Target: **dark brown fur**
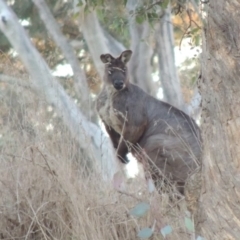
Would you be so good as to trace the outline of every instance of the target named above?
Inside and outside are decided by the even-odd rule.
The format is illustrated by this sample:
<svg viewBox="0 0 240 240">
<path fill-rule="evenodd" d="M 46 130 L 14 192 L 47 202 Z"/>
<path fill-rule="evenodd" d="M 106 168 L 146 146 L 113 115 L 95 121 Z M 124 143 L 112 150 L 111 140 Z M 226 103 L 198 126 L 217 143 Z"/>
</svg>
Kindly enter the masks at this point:
<svg viewBox="0 0 240 240">
<path fill-rule="evenodd" d="M 131 151 L 135 157 L 151 170 L 151 175 L 154 180 L 158 180 L 161 174 L 156 173 L 156 167 L 166 177 L 178 185 L 180 192 L 183 192 L 183 188 L 186 180 L 191 173 L 200 165 L 201 157 L 201 141 L 199 129 L 193 119 L 183 112 L 169 104 L 154 98 L 135 85 L 130 83 L 126 64 L 130 59 L 132 52 L 128 50 L 122 53 L 118 58 L 114 58 L 109 54 L 101 55 L 101 60 L 106 64 L 105 68 L 104 85 L 102 90 L 97 99 L 97 110 L 103 122 L 121 161 L 125 162 L 127 153 Z"/>
</svg>

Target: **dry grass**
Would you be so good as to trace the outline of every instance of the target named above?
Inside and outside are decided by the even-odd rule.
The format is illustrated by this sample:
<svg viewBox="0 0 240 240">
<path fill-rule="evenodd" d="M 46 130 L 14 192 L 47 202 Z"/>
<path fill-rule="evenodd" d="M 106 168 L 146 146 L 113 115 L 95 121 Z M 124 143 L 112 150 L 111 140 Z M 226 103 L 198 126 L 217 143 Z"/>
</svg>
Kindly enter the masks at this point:
<svg viewBox="0 0 240 240">
<path fill-rule="evenodd" d="M 166 212 L 167 203 L 161 198 L 156 199 L 151 196 L 144 195 L 139 197 L 133 190 L 128 189 L 132 196 L 118 193 L 107 184 L 99 181 L 99 177 L 94 175 L 86 177 L 77 170 L 73 163 L 59 159 L 55 159 L 48 156 L 43 157 L 39 154 L 37 149 L 33 150 L 35 157 L 30 159 L 24 154 L 20 157 L 7 157 L 1 159 L 0 196 L 0 212 L 1 216 L 0 225 L 0 239 L 79 239 L 83 240 L 96 239 L 137 239 L 136 235 L 139 229 L 145 227 L 151 227 L 155 219 L 157 220 L 157 228 L 161 228 L 168 223 L 178 225 L 178 216 L 175 211 L 169 211 L 164 218 L 162 212 Z M 145 216 L 141 219 L 135 219 L 128 214 L 130 209 L 140 202 L 137 197 L 143 201 L 150 202 L 153 209 Z M 155 239 L 162 239 L 159 234 Z M 176 239 L 183 239 L 179 235 Z"/>
<path fill-rule="evenodd" d="M 140 177 L 125 185 L 127 194 L 122 194 L 113 189 L 112 183 L 102 182 L 100 176 L 93 171 L 90 173 L 86 171 L 87 167 L 83 164 L 81 152 L 77 143 L 72 140 L 68 131 L 62 124 L 61 120 L 46 104 L 42 102 L 30 91 L 19 87 L 1 84 L 0 89 L 1 94 L 0 121 L 0 239 L 52 239 L 109 240 L 130 240 L 137 239 L 137 232 L 144 227 L 151 227 L 155 222 L 155 229 L 156 233 L 152 239 L 163 239 L 158 230 L 169 223 L 173 228 L 173 233 L 166 239 L 190 239 L 190 235 L 185 231 L 183 218 L 185 213 L 184 201 L 181 202 L 181 210 L 168 200 L 168 195 L 147 194 L 145 181 Z M 129 215 L 129 210 L 142 200 L 151 204 L 151 209 L 148 214 L 140 219 L 136 219 Z"/>
</svg>

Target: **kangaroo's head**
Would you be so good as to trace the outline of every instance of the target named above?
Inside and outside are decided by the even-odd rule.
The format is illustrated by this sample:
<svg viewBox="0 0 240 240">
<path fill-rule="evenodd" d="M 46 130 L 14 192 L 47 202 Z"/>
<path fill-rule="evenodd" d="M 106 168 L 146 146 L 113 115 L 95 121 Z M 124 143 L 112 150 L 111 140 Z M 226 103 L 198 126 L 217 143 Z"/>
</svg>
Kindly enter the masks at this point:
<svg viewBox="0 0 240 240">
<path fill-rule="evenodd" d="M 124 89 L 124 88 L 127 87 L 129 81 L 128 76 L 128 70 L 126 65 L 127 63 L 130 59 L 132 54 L 132 50 L 127 50 L 122 52 L 120 56 L 116 58 L 113 57 L 109 54 L 102 54 L 100 57 L 101 61 L 105 64 L 105 73 L 104 80 L 107 84 L 111 84 L 117 91 Z"/>
</svg>

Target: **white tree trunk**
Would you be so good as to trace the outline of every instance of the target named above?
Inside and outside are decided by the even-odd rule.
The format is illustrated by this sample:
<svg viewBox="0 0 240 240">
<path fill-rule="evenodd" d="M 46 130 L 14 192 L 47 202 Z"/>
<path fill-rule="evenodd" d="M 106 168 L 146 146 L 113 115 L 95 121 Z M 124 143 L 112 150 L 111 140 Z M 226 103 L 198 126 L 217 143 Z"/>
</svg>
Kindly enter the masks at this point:
<svg viewBox="0 0 240 240">
<path fill-rule="evenodd" d="M 170 8 L 169 5 L 160 21 L 158 25 L 157 23 L 156 30 L 156 36 L 157 50 L 159 66 L 159 76 L 163 90 L 164 97 L 164 101 L 165 101 L 179 108 L 179 109 L 187 111 L 185 108 L 180 83 L 177 72 L 177 69 L 175 65 L 174 44 L 173 27 L 171 21 L 171 15 Z"/>
<path fill-rule="evenodd" d="M 129 17 L 128 16 L 129 22 L 129 27 L 131 38 L 131 49 L 133 53 L 130 64 L 130 73 L 131 81 L 136 84 L 147 92 L 153 95 L 156 95 L 156 90 L 152 81 L 151 72 L 151 66 L 150 61 L 152 54 L 152 50 L 150 44 L 148 44 L 150 34 L 150 30 L 149 23 L 145 22 L 142 24 L 138 24 L 135 19 L 135 12 L 137 7 L 143 4 L 143 1 L 128 0 L 126 6 L 128 11 Z"/>
<path fill-rule="evenodd" d="M 84 114 L 86 114 L 90 112 L 89 105 L 89 95 L 90 95 L 87 83 L 86 75 L 85 74 L 80 67 L 78 60 L 76 56 L 73 48 L 69 43 L 66 38 L 61 31 L 61 30 L 58 24 L 52 15 L 51 12 L 48 7 L 44 0 L 33 0 L 34 3 L 37 7 L 39 11 L 40 16 L 45 25 L 45 26 L 57 45 L 61 48 L 62 51 L 64 56 L 71 66 L 73 71 L 73 76 L 75 84 L 75 89 L 78 95 L 79 95 L 81 107 Z"/>
<path fill-rule="evenodd" d="M 80 13 L 79 24 L 80 22 L 80 27 L 86 41 L 93 60 L 95 66 L 98 72 L 100 77 L 103 78 L 104 69 L 104 65 L 100 60 L 100 55 L 105 53 L 109 53 L 109 51 L 105 37 L 97 17 L 95 11 L 86 14 L 83 12 Z M 81 14 L 85 14 L 83 18 Z"/>
<path fill-rule="evenodd" d="M 18 53 L 24 64 L 30 74 L 33 87 L 39 95 L 49 103 L 53 105 L 58 113 L 62 118 L 67 127 L 83 149 L 85 149 L 89 159 L 90 159 L 94 162 L 100 163 L 105 179 L 111 178 L 117 169 L 118 164 L 109 138 L 105 137 L 102 131 L 94 124 L 86 120 L 85 116 L 81 113 L 70 97 L 66 93 L 62 87 L 52 76 L 49 68 L 39 53 L 30 41 L 21 25 L 20 25 L 17 17 L 16 16 L 3 0 L 0 0 L 0 29 L 6 36 L 12 45 Z"/>
<path fill-rule="evenodd" d="M 114 56 L 118 56 L 119 54 L 125 50 L 126 50 L 126 48 L 123 44 L 119 42 L 105 30 L 103 28 L 103 31 L 105 38 L 107 42 L 107 45 L 109 49 L 109 53 L 113 54 Z"/>
</svg>

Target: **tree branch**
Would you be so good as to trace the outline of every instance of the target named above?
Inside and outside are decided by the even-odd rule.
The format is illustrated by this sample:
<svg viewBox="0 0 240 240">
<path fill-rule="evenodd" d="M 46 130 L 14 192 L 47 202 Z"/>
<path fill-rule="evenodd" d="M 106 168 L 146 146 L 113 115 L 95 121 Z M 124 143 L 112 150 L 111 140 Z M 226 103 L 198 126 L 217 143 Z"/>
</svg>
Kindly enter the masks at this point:
<svg viewBox="0 0 240 240">
<path fill-rule="evenodd" d="M 11 9 L 7 5 L 4 0 L 0 0 L 0 29 L 6 36 L 21 58 L 26 68 L 30 74 L 34 89 L 38 92 L 41 97 L 45 99 L 48 103 L 53 105 L 60 116 L 62 117 L 63 121 L 80 145 L 85 151 L 93 162 L 101 163 L 102 171 L 104 171 L 104 177 L 107 178 L 112 177 L 117 167 L 117 161 L 115 161 L 115 156 L 109 138 L 105 137 L 99 127 L 88 121 L 85 116 L 81 113 L 73 101 L 66 93 L 63 88 L 52 76 L 49 68 L 44 60 L 28 38 L 23 28 L 20 24 L 17 17 Z"/>
</svg>

